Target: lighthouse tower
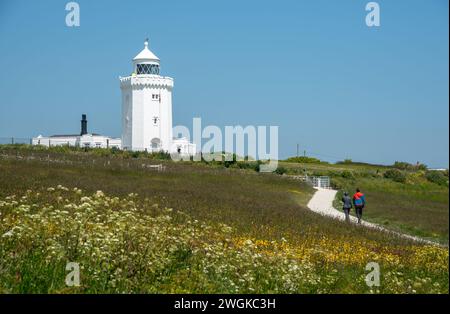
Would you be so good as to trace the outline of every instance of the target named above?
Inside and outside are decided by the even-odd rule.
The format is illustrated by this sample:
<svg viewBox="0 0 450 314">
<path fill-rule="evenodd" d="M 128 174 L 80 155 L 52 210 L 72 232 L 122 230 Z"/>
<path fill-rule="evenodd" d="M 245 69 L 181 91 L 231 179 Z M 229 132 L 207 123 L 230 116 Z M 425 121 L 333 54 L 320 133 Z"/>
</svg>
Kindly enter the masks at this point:
<svg viewBox="0 0 450 314">
<path fill-rule="evenodd" d="M 172 99 L 173 79 L 169 77 L 160 76 L 160 59 L 148 49 L 148 39 L 144 44 L 144 48 L 133 60 L 133 71 L 131 75 L 126 77 L 120 77 L 120 86 L 122 93 L 122 148 L 128 150 L 146 150 L 150 152 L 155 152 L 160 151 L 171 152 L 172 148 Z"/>
</svg>

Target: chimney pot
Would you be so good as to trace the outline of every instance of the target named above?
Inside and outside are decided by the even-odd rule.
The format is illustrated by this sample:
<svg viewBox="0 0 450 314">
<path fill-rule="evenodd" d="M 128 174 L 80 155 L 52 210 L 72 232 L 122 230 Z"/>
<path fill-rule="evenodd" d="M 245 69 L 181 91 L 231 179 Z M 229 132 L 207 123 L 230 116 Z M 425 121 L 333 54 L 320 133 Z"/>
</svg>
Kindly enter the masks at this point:
<svg viewBox="0 0 450 314">
<path fill-rule="evenodd" d="M 86 114 L 82 114 L 81 127 L 81 131 L 80 135 L 84 135 L 87 134 L 87 123 Z"/>
</svg>

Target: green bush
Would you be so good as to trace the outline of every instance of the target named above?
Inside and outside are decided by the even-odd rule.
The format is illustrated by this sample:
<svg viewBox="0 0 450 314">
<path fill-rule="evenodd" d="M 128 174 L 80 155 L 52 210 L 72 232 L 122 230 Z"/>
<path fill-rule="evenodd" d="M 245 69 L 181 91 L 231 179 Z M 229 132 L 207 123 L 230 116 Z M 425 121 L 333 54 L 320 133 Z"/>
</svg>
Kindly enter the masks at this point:
<svg viewBox="0 0 450 314">
<path fill-rule="evenodd" d="M 111 150 L 107 149 L 98 148 L 94 148 L 93 150 L 92 148 L 92 153 L 97 156 L 103 157 L 107 157 L 111 155 Z"/>
<path fill-rule="evenodd" d="M 162 151 L 158 151 L 160 152 L 155 152 L 150 154 L 150 158 L 152 159 L 159 160 L 171 160 L 171 156 L 170 153 Z"/>
<path fill-rule="evenodd" d="M 401 170 L 427 170 L 427 166 L 424 164 L 416 163 L 418 164 L 411 164 L 407 162 L 404 162 L 396 161 L 393 165 L 392 167 Z"/>
<path fill-rule="evenodd" d="M 315 171 L 313 171 L 308 175 L 315 176 L 328 176 L 329 172 L 327 171 L 313 170 Z"/>
<path fill-rule="evenodd" d="M 448 186 L 449 182 L 449 180 L 448 175 L 441 171 L 427 171 L 425 175 L 426 179 L 431 182 L 442 186 Z"/>
<path fill-rule="evenodd" d="M 428 166 L 424 164 L 420 164 L 416 166 L 418 170 L 427 170 L 428 168 Z"/>
<path fill-rule="evenodd" d="M 329 170 L 327 174 L 330 177 L 339 177 L 341 176 L 341 172 L 334 170 Z"/>
<path fill-rule="evenodd" d="M 282 175 L 286 173 L 287 171 L 287 169 L 283 167 L 279 167 L 275 170 L 275 174 L 276 173 L 280 175 Z"/>
<path fill-rule="evenodd" d="M 134 158 L 139 158 L 141 154 L 141 152 L 137 151 L 132 151 L 131 153 L 131 157 Z"/>
<path fill-rule="evenodd" d="M 391 179 L 396 182 L 405 183 L 406 181 L 406 175 L 401 171 L 397 169 L 389 169 L 391 170 L 387 170 L 384 174 L 384 178 Z"/>
<path fill-rule="evenodd" d="M 261 161 L 241 161 L 236 163 L 237 167 L 241 169 L 249 169 L 253 170 L 257 172 L 259 172 L 260 168 Z"/>
<path fill-rule="evenodd" d="M 351 171 L 345 170 L 341 173 L 341 175 L 342 177 L 348 179 L 353 179 L 354 177 L 353 173 Z"/>
<path fill-rule="evenodd" d="M 410 168 L 412 165 L 410 163 L 406 162 L 402 162 L 396 161 L 393 165 L 394 168 L 402 170 L 406 170 Z"/>
<path fill-rule="evenodd" d="M 286 162 L 303 163 L 329 163 L 320 160 L 316 158 L 303 156 L 298 156 L 300 157 L 292 157 L 285 160 Z"/>
</svg>

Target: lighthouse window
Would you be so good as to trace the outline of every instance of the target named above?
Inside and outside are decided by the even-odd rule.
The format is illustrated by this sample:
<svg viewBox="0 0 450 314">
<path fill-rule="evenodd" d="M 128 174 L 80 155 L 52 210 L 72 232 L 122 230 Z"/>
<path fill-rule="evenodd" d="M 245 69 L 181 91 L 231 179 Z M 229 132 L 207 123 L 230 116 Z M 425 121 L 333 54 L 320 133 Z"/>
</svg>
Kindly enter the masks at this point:
<svg viewBox="0 0 450 314">
<path fill-rule="evenodd" d="M 159 66 L 155 64 L 137 64 L 136 69 L 136 73 L 139 74 L 152 74 L 159 75 Z"/>
<path fill-rule="evenodd" d="M 157 94 L 152 94 L 152 99 L 154 100 L 158 100 L 159 99 L 159 95 Z"/>
<path fill-rule="evenodd" d="M 158 151 L 160 149 L 161 145 L 161 140 L 158 138 L 153 138 L 151 141 L 151 148 L 153 152 Z"/>
</svg>

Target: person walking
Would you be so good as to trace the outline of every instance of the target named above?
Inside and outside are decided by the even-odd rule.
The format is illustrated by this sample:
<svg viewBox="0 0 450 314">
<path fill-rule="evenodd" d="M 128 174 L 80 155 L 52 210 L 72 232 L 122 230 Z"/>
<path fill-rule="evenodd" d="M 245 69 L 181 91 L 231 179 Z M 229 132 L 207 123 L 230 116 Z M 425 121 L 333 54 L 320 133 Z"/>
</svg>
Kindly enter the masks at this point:
<svg viewBox="0 0 450 314">
<path fill-rule="evenodd" d="M 356 190 L 356 192 L 353 196 L 353 204 L 355 208 L 356 216 L 357 214 L 358 224 L 362 223 L 361 222 L 363 209 L 364 208 L 366 203 L 365 196 L 360 190 L 358 187 Z"/>
<path fill-rule="evenodd" d="M 350 222 L 350 211 L 352 207 L 352 200 L 350 196 L 349 197 L 348 192 L 344 192 L 344 194 L 342 198 L 343 205 L 343 209 L 345 216 L 345 220 L 346 222 Z"/>
</svg>

